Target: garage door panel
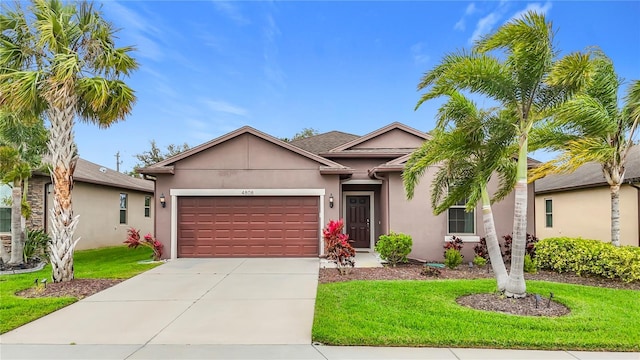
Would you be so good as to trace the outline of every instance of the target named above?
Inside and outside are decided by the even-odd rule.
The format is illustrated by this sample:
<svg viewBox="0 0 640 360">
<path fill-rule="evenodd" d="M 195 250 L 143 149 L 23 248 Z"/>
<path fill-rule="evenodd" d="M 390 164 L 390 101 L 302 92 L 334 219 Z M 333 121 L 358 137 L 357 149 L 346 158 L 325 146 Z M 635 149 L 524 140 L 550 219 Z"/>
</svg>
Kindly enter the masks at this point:
<svg viewBox="0 0 640 360">
<path fill-rule="evenodd" d="M 319 226 L 318 216 L 319 206 L 319 197 L 178 197 L 178 257 L 217 257 L 314 256 L 318 256 Z"/>
</svg>

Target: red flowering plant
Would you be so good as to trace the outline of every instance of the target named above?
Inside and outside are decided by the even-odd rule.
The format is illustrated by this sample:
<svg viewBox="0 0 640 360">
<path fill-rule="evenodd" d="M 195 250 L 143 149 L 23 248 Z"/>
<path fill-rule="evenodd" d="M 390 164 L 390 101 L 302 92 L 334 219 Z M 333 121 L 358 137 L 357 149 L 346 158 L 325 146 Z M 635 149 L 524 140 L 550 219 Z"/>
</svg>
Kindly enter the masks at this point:
<svg viewBox="0 0 640 360">
<path fill-rule="evenodd" d="M 141 240 L 139 230 L 132 227 L 127 230 L 127 240 L 123 242 L 128 245 L 129 248 L 136 248 L 139 246 L 143 246 L 151 248 L 153 251 L 153 260 L 158 262 L 161 258 L 163 253 L 163 244 L 152 236 L 153 235 L 149 234 L 145 235 Z"/>
<path fill-rule="evenodd" d="M 331 220 L 323 231 L 323 235 L 325 246 L 325 257 L 329 260 L 335 263 L 338 270 L 343 275 L 349 273 L 349 267 L 353 268 L 355 264 L 353 257 L 355 256 L 355 250 L 349 242 L 349 235 L 342 233 L 344 225 L 343 219 L 337 221 Z"/>
</svg>

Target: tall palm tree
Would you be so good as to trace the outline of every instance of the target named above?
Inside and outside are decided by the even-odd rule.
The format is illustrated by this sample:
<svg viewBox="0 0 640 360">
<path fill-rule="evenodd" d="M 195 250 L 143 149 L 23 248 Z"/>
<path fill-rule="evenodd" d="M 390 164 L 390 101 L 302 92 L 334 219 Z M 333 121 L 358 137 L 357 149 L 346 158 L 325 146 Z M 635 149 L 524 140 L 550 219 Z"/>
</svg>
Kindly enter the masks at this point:
<svg viewBox="0 0 640 360">
<path fill-rule="evenodd" d="M 626 157 L 633 144 L 634 137 L 640 118 L 640 80 L 636 80 L 631 83 L 624 99 L 624 105 L 619 109 L 618 91 L 621 85 L 621 80 L 616 73 L 612 62 L 600 49 L 592 50 L 594 69 L 590 81 L 584 90 L 559 107 L 550 120 L 534 132 L 537 145 L 561 152 L 558 157 L 544 164 L 532 172 L 530 179 L 534 180 L 552 173 L 569 173 L 588 162 L 599 162 L 602 166 L 603 174 L 610 187 L 611 199 L 611 243 L 616 246 L 620 246 L 620 219 L 619 190 L 624 181 Z"/>
<path fill-rule="evenodd" d="M 442 62 L 423 76 L 418 86 L 418 90 L 427 90 L 422 96 L 416 107 L 429 100 L 449 93 L 454 89 L 483 95 L 499 103 L 502 108 L 512 115 L 512 125 L 516 130 L 515 134 L 518 144 L 518 155 L 517 180 L 515 186 L 515 202 L 511 268 L 505 294 L 511 297 L 523 297 L 527 294 L 523 268 L 526 243 L 527 205 L 527 161 L 529 132 L 535 123 L 545 118 L 551 108 L 562 103 L 580 88 L 586 80 L 584 74 L 589 65 L 588 56 L 578 53 L 569 54 L 561 59 L 556 59 L 556 52 L 553 47 L 553 29 L 543 15 L 530 11 L 521 18 L 511 20 L 492 33 L 475 43 L 471 52 L 460 52 L 447 55 Z M 502 51 L 496 56 L 492 55 L 492 51 Z"/>
<path fill-rule="evenodd" d="M 413 198 L 415 187 L 428 167 L 435 166 L 438 170 L 432 183 L 431 202 L 436 215 L 440 214 L 456 203 L 466 200 L 466 206 L 469 211 L 473 209 L 482 201 L 483 220 L 491 266 L 496 276 L 498 291 L 505 291 L 508 276 L 499 245 L 491 206 L 491 202 L 500 200 L 512 191 L 515 180 L 515 161 L 508 155 L 514 153 L 512 143 L 514 128 L 508 124 L 509 117 L 497 111 L 482 111 L 477 108 L 476 104 L 455 90 L 449 95 L 449 99 L 439 110 L 436 128 L 431 133 L 432 139 L 426 142 L 412 154 L 407 163 L 402 175 L 406 193 L 409 199 Z M 499 190 L 492 200 L 486 187 L 493 174 L 498 174 L 500 181 Z"/>
<path fill-rule="evenodd" d="M 46 150 L 47 133 L 41 119 L 36 119 L 21 122 L 12 114 L 0 111 L 0 181 L 12 185 L 11 246 L 11 253 L 8 263 L 12 265 L 18 265 L 23 263 L 23 250 L 26 239 L 26 220 L 30 215 L 30 208 L 27 202 L 28 182 L 33 170 L 42 168 L 42 156 Z"/>
<path fill-rule="evenodd" d="M 79 219 L 74 215 L 71 200 L 74 172 L 77 160 L 77 150 L 73 133 L 73 126 L 75 118 L 104 128 L 124 118 L 131 110 L 135 99 L 134 92 L 120 79 L 138 67 L 131 55 L 132 47 L 115 47 L 113 27 L 91 3 L 84 1 L 64 4 L 59 0 L 33 0 L 27 15 L 18 2 L 13 8 L 5 7 L 0 15 L 0 31 L 2 35 L 0 46 L 0 105 L 17 114 L 43 114 L 50 123 L 49 148 L 49 164 L 54 191 L 51 221 L 51 238 L 50 253 L 53 282 L 73 280 L 73 252 L 78 239 L 73 240 L 73 234 Z"/>
</svg>

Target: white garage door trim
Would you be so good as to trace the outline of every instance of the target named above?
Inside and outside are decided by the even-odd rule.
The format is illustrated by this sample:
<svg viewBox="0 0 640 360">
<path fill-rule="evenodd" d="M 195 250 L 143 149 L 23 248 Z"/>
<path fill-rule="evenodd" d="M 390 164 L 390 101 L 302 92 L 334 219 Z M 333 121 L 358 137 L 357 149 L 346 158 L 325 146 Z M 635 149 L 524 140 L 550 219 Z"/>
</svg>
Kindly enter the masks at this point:
<svg viewBox="0 0 640 360">
<path fill-rule="evenodd" d="M 324 205 L 325 189 L 170 189 L 171 203 L 171 259 L 177 259 L 177 250 L 178 209 L 177 198 L 181 196 L 245 196 L 249 197 L 254 196 L 319 196 L 319 247 L 320 255 L 324 254 L 324 246 L 322 236 L 322 227 L 324 223 Z"/>
</svg>

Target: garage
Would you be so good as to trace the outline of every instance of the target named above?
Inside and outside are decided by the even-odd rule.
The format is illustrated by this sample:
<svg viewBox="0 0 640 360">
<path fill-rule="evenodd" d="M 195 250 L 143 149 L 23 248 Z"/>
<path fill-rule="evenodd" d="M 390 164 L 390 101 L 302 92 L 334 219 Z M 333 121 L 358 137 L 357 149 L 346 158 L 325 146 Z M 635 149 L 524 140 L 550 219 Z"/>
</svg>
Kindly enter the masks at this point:
<svg viewBox="0 0 640 360">
<path fill-rule="evenodd" d="M 177 247 L 178 257 L 313 257 L 319 255 L 319 198 L 315 196 L 179 196 L 177 200 Z"/>
</svg>

